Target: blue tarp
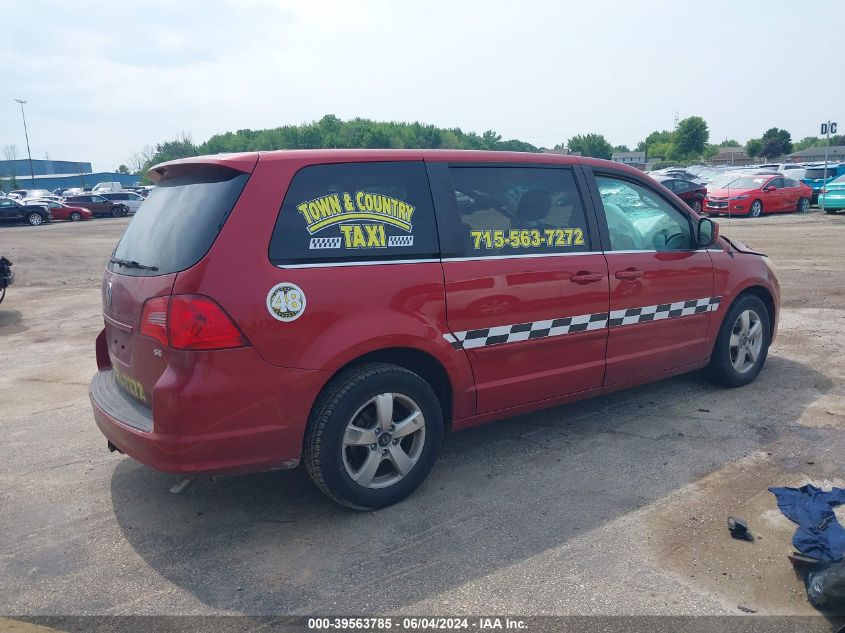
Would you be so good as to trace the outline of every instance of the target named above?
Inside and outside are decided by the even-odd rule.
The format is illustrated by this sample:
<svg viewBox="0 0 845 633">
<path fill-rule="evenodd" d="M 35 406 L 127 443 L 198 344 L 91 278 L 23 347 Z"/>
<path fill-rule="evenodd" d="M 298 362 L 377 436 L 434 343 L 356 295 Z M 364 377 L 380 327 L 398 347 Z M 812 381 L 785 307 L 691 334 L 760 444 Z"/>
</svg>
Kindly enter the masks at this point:
<svg viewBox="0 0 845 633">
<path fill-rule="evenodd" d="M 793 544 L 796 550 L 805 555 L 831 562 L 842 560 L 845 555 L 845 529 L 837 520 L 832 508 L 845 502 L 845 488 L 834 488 L 830 491 L 826 492 L 810 484 L 798 488 L 782 487 L 770 487 L 769 491 L 776 496 L 779 509 L 787 517 L 799 526 L 793 537 Z"/>
</svg>

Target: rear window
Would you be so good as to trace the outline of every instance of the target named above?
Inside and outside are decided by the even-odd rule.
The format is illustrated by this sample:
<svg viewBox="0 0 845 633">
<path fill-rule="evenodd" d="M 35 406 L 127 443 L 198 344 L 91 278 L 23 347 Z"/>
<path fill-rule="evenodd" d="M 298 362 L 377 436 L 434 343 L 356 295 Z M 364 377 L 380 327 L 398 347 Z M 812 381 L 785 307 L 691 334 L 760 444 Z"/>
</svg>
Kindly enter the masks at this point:
<svg viewBox="0 0 845 633">
<path fill-rule="evenodd" d="M 304 168 L 295 175 L 283 202 L 270 244 L 269 257 L 274 264 L 342 263 L 346 262 L 415 260 L 439 257 L 439 247 L 430 189 L 425 167 L 422 162 L 371 162 L 316 165 Z"/>
<path fill-rule="evenodd" d="M 200 260 L 210 248 L 238 199 L 250 175 L 220 167 L 214 167 L 160 181 L 132 219 L 113 253 L 112 258 L 136 262 L 145 267 L 155 267 L 156 270 L 133 268 L 110 263 L 108 269 L 125 275 L 142 276 L 162 275 L 185 270 Z"/>
<path fill-rule="evenodd" d="M 808 168 L 805 173 L 804 178 L 811 180 L 821 179 L 825 178 L 825 172 L 824 168 Z M 833 168 L 829 167 L 826 172 L 827 179 L 833 176 L 836 174 L 836 169 L 834 166 Z"/>
</svg>

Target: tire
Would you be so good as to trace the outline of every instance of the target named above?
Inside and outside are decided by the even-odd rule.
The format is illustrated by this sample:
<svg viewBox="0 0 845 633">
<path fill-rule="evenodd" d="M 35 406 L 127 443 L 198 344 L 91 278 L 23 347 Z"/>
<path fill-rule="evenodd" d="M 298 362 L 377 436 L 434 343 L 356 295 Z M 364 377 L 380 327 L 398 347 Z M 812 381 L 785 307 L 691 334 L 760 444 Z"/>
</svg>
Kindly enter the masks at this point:
<svg viewBox="0 0 845 633">
<path fill-rule="evenodd" d="M 371 510 L 391 505 L 410 495 L 430 473 L 441 447 L 444 428 L 442 411 L 437 396 L 429 384 L 417 374 L 395 365 L 375 363 L 353 368 L 334 378 L 324 389 L 316 401 L 306 428 L 303 453 L 307 471 L 316 485 L 333 500 L 354 510 Z M 401 438 L 392 437 L 402 429 L 406 429 Z"/>
<path fill-rule="evenodd" d="M 82 218 L 81 214 L 79 212 L 75 211 L 70 214 L 69 219 L 74 222 L 79 222 Z"/>
<path fill-rule="evenodd" d="M 757 218 L 761 216 L 763 212 L 763 208 L 761 200 L 754 200 L 750 208 L 749 212 L 749 216 L 752 217 Z"/>
<path fill-rule="evenodd" d="M 810 208 L 810 201 L 805 198 L 800 198 L 798 202 L 797 208 L 797 212 L 801 213 L 805 213 L 809 212 Z"/>
<path fill-rule="evenodd" d="M 702 210 L 702 205 L 701 200 L 697 199 L 695 200 L 694 200 L 692 204 L 692 208 L 696 213 L 701 214 Z"/>
<path fill-rule="evenodd" d="M 831 209 L 825 208 L 825 213 L 830 215 L 834 215 L 838 212 L 837 211 L 836 209 Z"/>
<path fill-rule="evenodd" d="M 44 219 L 42 215 L 36 212 L 30 212 L 25 218 L 26 222 L 32 226 L 39 226 L 44 223 Z"/>
<path fill-rule="evenodd" d="M 112 218 L 116 218 L 121 217 L 121 208 L 118 206 L 116 206 L 111 208 L 110 215 Z"/>
<path fill-rule="evenodd" d="M 765 304 L 759 297 L 749 294 L 743 294 L 730 307 L 723 321 L 715 343 L 707 373 L 713 382 L 728 387 L 738 387 L 746 385 L 753 381 L 761 371 L 766 360 L 771 339 L 771 317 Z M 743 323 L 746 314 L 749 318 L 747 329 Z"/>
</svg>

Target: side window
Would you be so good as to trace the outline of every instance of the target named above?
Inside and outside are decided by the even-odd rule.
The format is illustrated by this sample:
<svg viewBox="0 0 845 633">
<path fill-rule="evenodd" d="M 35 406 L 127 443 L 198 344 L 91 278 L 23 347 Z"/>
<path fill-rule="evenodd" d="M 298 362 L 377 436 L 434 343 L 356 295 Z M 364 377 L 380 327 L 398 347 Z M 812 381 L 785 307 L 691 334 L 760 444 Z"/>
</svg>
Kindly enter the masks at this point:
<svg viewBox="0 0 845 633">
<path fill-rule="evenodd" d="M 796 180 L 789 178 L 784 178 L 785 187 L 789 188 L 793 188 L 798 186 L 798 182 Z"/>
<path fill-rule="evenodd" d="M 596 176 L 596 182 L 601 198 L 610 236 L 611 250 L 655 251 L 692 250 L 692 236 L 688 216 L 676 209 L 655 192 L 647 188 L 629 181 L 608 176 Z"/>
<path fill-rule="evenodd" d="M 567 253 L 590 251 L 590 244 L 585 213 L 572 171 L 568 169 L 558 168 L 488 166 L 465 166 L 454 165 L 449 168 L 453 188 L 455 207 L 460 220 L 459 228 L 461 239 L 457 245 L 459 256 L 481 257 L 486 256 Z"/>
<path fill-rule="evenodd" d="M 356 261 L 422 259 L 440 257 L 436 225 L 427 174 L 423 162 L 373 162 L 316 165 L 303 168 L 294 177 L 286 195 L 271 239 L 269 256 L 273 263 L 352 262 Z"/>
<path fill-rule="evenodd" d="M 681 180 L 675 180 L 674 183 L 675 186 L 673 190 L 677 193 L 688 191 L 691 187 L 688 181 Z"/>
<path fill-rule="evenodd" d="M 783 178 L 774 178 L 769 182 L 767 186 L 773 186 L 779 189 L 781 189 L 785 187 L 784 180 Z"/>
</svg>

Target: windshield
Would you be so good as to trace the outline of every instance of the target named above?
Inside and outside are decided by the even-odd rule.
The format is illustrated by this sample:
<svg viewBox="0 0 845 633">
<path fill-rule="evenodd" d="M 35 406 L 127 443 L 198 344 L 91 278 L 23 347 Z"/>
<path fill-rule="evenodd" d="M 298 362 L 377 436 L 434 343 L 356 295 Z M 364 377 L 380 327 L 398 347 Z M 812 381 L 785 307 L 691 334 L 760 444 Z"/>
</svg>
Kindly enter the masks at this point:
<svg viewBox="0 0 845 633">
<path fill-rule="evenodd" d="M 768 176 L 760 176 L 756 177 L 744 177 L 738 178 L 721 187 L 723 188 L 740 189 L 756 189 L 761 187 L 771 178 Z"/>
<path fill-rule="evenodd" d="M 210 248 L 238 199 L 249 176 L 227 168 L 209 167 L 198 173 L 176 177 L 160 182 L 134 216 L 113 253 L 113 259 L 137 262 L 146 267 L 155 267 L 156 270 L 130 268 L 113 263 L 109 263 L 109 269 L 122 274 L 140 276 L 162 275 L 187 269 L 200 260 Z"/>
</svg>

